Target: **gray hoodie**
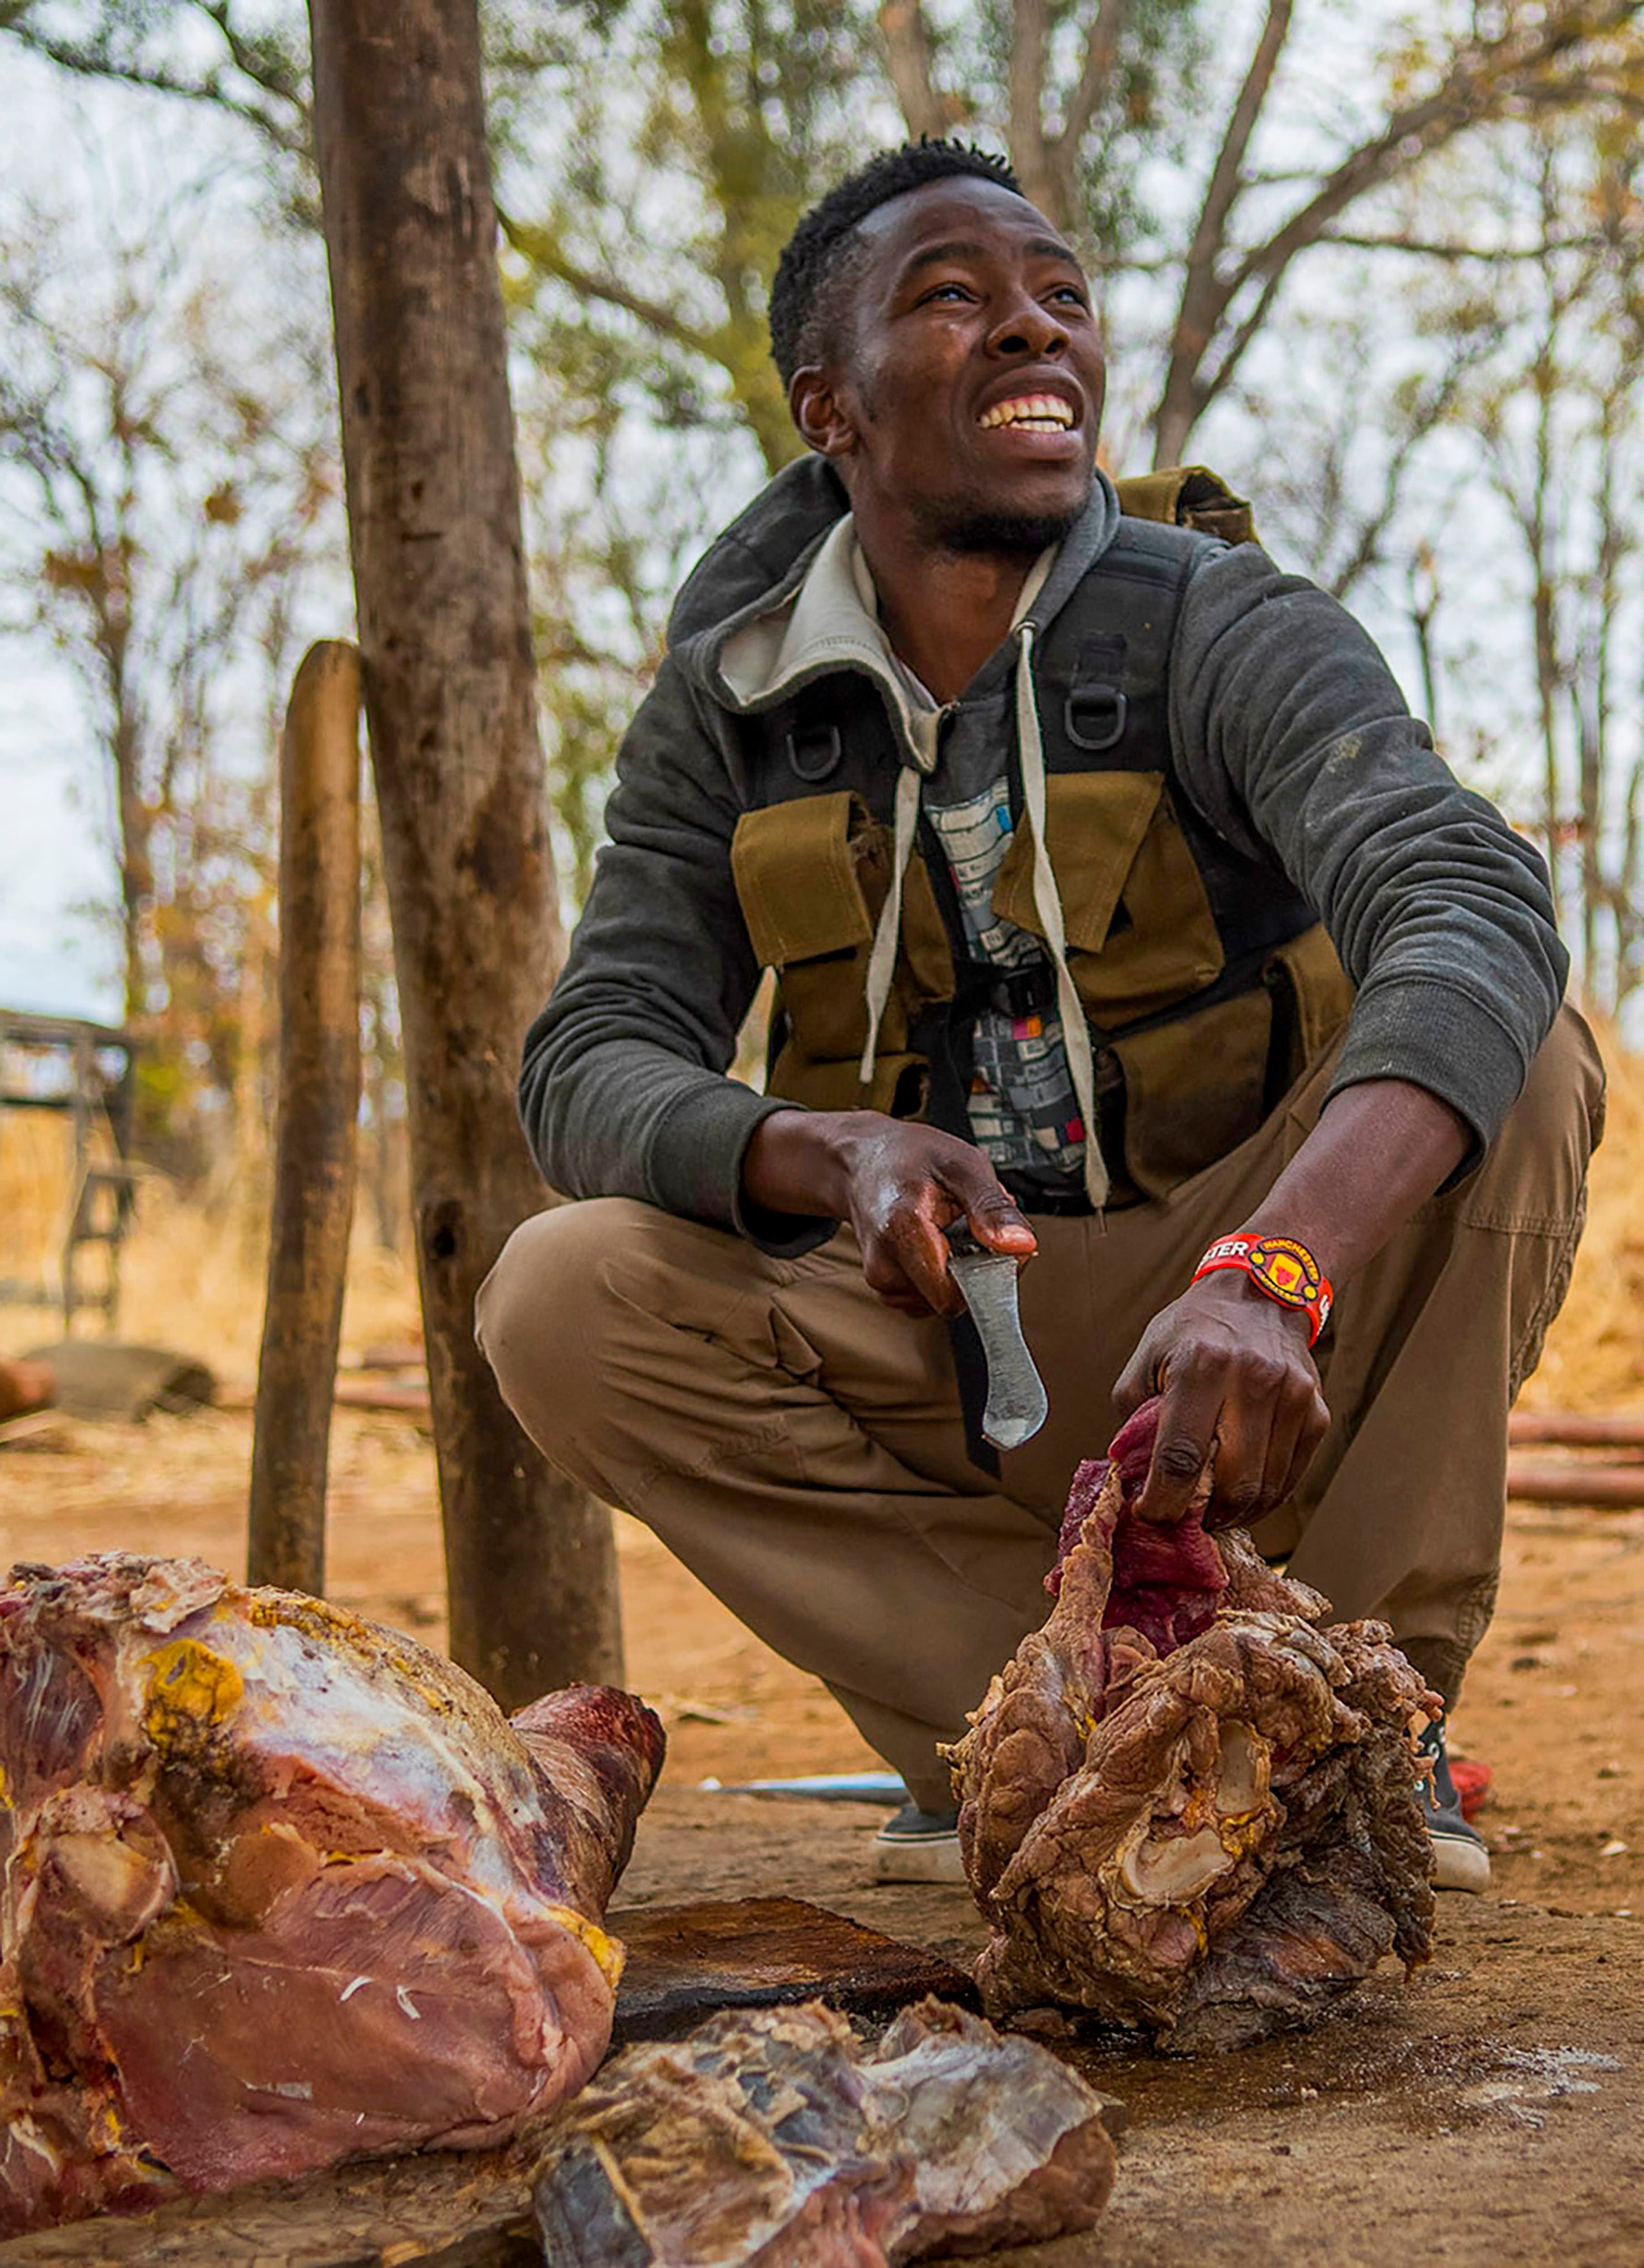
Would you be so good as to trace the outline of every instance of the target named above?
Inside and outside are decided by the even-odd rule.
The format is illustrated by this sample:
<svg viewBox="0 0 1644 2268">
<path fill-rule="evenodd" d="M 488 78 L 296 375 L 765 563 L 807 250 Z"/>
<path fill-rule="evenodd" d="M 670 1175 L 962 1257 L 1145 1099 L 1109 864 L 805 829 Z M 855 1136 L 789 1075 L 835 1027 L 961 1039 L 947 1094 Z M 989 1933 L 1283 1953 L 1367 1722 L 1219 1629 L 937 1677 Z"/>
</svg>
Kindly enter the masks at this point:
<svg viewBox="0 0 1644 2268">
<path fill-rule="evenodd" d="M 1380 653 L 1350 614 L 1302 577 L 1282 573 L 1258 548 L 1206 546 L 1182 598 L 1169 663 L 1169 729 L 1178 786 L 1226 840 L 1275 857 L 1322 919 L 1358 992 L 1333 1089 L 1388 1076 L 1421 1084 L 1451 1105 L 1474 1131 L 1474 1164 L 1512 1103 L 1560 1002 L 1569 960 L 1555 931 L 1542 861 L 1485 800 L 1460 787 L 1404 704 Z M 742 1156 L 756 1124 L 779 1103 L 724 1075 L 759 975 L 731 876 L 730 839 L 749 797 L 735 721 L 832 669 L 856 669 L 879 682 L 905 760 L 914 765 L 905 700 L 888 660 L 860 640 L 793 636 L 796 604 L 817 552 L 847 505 L 832 471 L 812 457 L 781 474 L 710 549 L 675 602 L 669 652 L 623 742 L 595 877 L 564 971 L 525 1041 L 521 1114 L 547 1181 L 568 1196 L 628 1195 L 794 1254 L 830 1234 L 830 1224 L 758 1215 L 739 1194 Z M 1049 622 L 1118 528 L 1117 502 L 1101 479 L 1084 518 L 1067 538 L 1032 611 Z M 1017 660 L 1013 640 L 989 660 L 967 696 L 1008 680 Z"/>
</svg>

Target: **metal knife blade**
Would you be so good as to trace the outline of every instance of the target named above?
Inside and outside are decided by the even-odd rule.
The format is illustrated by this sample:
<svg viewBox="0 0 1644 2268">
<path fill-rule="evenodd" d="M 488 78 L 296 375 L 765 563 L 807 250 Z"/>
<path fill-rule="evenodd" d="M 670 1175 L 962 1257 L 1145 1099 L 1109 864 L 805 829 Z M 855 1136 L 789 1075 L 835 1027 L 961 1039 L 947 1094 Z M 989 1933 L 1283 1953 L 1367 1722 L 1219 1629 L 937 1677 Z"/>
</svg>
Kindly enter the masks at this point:
<svg viewBox="0 0 1644 2268">
<path fill-rule="evenodd" d="M 998 1449 L 1013 1451 L 1040 1431 L 1048 1413 L 1048 1397 L 1023 1333 L 1018 1303 L 1018 1266 L 1013 1256 L 993 1253 L 980 1244 L 962 1220 L 944 1230 L 950 1247 L 949 1271 L 965 1300 L 983 1346 L 988 1374 L 988 1394 L 983 1422 L 983 1436 Z"/>
</svg>

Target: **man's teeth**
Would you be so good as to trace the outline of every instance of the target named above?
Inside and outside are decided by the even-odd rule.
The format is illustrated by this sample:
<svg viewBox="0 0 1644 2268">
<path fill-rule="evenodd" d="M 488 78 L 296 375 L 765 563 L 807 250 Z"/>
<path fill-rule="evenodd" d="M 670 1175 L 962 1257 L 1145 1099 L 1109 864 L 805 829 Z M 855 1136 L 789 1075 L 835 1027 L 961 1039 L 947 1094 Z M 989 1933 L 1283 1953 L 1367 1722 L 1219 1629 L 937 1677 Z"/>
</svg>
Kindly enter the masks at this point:
<svg viewBox="0 0 1644 2268">
<path fill-rule="evenodd" d="M 1026 430 L 1060 431 L 1072 426 L 1075 415 L 1071 404 L 1060 397 L 1038 395 L 1000 403 L 983 413 L 978 422 L 983 430 L 1008 425 Z"/>
</svg>

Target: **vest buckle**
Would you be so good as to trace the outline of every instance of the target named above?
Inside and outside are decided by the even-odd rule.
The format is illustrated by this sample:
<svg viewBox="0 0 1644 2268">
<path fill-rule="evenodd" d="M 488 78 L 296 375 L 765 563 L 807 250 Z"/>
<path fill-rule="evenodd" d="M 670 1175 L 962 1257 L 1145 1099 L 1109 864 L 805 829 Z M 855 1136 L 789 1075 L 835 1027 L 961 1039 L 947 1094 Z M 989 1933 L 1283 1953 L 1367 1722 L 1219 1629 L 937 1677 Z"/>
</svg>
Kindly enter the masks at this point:
<svg viewBox="0 0 1644 2268">
<path fill-rule="evenodd" d="M 787 752 L 792 771 L 801 780 L 813 785 L 826 779 L 839 767 L 843 753 L 842 736 L 835 724 L 790 728 L 786 735 Z"/>
<path fill-rule="evenodd" d="M 1127 696 L 1117 687 L 1107 683 L 1076 685 L 1067 697 L 1064 708 L 1063 726 L 1067 739 L 1086 752 L 1101 752 L 1112 748 L 1124 735 L 1128 713 Z"/>
</svg>

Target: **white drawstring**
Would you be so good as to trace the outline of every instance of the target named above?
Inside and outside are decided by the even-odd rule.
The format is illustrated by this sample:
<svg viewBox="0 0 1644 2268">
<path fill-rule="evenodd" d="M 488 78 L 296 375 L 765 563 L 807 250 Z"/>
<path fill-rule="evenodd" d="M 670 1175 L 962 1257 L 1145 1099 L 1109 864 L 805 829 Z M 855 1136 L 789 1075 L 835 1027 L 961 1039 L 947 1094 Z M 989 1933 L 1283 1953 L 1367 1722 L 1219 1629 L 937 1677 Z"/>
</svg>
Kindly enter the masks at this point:
<svg viewBox="0 0 1644 2268">
<path fill-rule="evenodd" d="M 1099 1214 L 1106 1204 L 1111 1184 L 1098 1139 L 1093 1059 L 1088 1024 L 1067 961 L 1065 924 L 1047 846 L 1045 819 L 1046 794 L 1042 738 L 1032 683 L 1032 659 L 1034 624 L 1024 620 L 1018 628 L 1019 650 L 1016 680 L 1016 712 L 1023 801 L 1033 840 L 1033 902 L 1055 971 L 1058 1004 L 1066 1056 L 1085 1131 L 1083 1178 L 1087 1197 Z"/>
<path fill-rule="evenodd" d="M 899 941 L 904 881 L 915 838 L 920 801 L 921 773 L 912 766 L 905 765 L 899 772 L 895 795 L 892 871 L 888 889 L 877 920 L 865 985 L 869 1029 L 858 1071 L 862 1085 L 866 1086 L 874 1076 L 879 1028 L 890 991 Z"/>
</svg>

